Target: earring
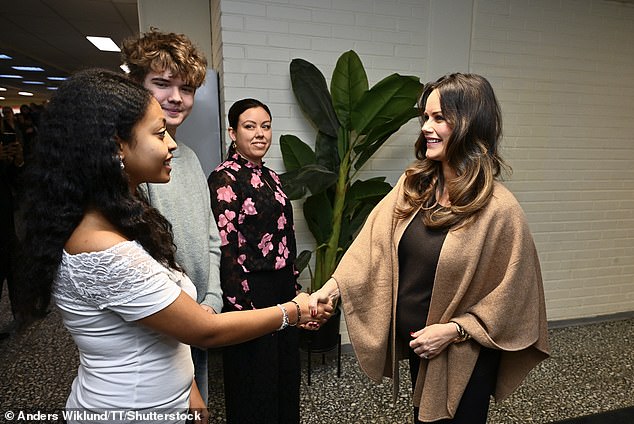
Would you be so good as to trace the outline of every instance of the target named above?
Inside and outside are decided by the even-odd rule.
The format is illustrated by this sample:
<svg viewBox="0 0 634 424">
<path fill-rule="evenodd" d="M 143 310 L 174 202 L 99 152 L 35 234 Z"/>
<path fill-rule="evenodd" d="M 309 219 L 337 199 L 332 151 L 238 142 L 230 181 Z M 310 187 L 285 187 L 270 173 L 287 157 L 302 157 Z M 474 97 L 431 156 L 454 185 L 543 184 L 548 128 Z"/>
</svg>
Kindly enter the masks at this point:
<svg viewBox="0 0 634 424">
<path fill-rule="evenodd" d="M 235 141 L 236 140 L 232 141 L 231 148 L 235 150 L 237 147 Z"/>
<path fill-rule="evenodd" d="M 125 165 L 123 161 L 123 159 L 120 155 L 119 157 L 119 161 L 121 170 L 124 170 L 125 169 Z"/>
</svg>

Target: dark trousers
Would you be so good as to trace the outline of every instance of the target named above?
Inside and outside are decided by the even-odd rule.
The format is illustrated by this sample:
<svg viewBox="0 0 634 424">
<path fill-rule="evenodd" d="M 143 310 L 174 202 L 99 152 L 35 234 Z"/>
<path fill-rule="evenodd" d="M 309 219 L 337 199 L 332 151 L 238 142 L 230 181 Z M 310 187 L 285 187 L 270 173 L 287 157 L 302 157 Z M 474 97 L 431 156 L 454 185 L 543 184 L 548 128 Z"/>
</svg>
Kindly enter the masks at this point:
<svg viewBox="0 0 634 424">
<path fill-rule="evenodd" d="M 482 424 L 486 423 L 488 414 L 490 397 L 494 392 L 496 384 L 498 367 L 501 353 L 500 351 L 481 347 L 479 356 L 472 374 L 458 406 L 456 413 L 453 419 L 444 419 L 433 422 L 440 424 Z M 416 382 L 421 358 L 410 349 L 409 356 L 410 373 L 413 389 Z M 418 419 L 419 407 L 414 407 L 414 424 L 423 424 Z"/>
</svg>

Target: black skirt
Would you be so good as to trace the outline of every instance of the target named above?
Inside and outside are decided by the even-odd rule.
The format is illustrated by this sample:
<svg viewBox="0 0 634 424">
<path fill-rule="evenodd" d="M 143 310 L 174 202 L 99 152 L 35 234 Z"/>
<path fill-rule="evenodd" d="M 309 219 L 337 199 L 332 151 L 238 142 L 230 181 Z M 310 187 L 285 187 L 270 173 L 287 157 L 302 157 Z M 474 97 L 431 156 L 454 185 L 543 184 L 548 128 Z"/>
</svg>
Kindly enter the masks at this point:
<svg viewBox="0 0 634 424">
<path fill-rule="evenodd" d="M 223 365 L 226 415 L 228 424 L 250 424 L 299 423 L 300 374 L 299 336 L 297 328 L 288 327 L 284 330 L 276 332 L 245 343 L 223 348 Z M 286 302 L 295 297 L 295 279 L 290 266 L 281 270 L 254 273 L 249 275 L 254 307 L 262 308 Z"/>
</svg>

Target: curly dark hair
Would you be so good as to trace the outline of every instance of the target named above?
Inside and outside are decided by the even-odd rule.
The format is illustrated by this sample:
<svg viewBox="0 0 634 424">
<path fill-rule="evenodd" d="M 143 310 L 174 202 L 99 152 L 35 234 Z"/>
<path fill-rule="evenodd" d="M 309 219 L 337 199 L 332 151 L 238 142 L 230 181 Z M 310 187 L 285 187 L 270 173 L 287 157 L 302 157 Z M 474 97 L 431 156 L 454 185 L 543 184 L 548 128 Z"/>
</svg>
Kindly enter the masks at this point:
<svg viewBox="0 0 634 424">
<path fill-rule="evenodd" d="M 118 151 L 117 138 L 133 143 L 133 128 L 145 115 L 152 97 L 148 90 L 123 75 L 100 69 L 91 69 L 75 74 L 59 88 L 46 108 L 41 119 L 39 139 L 35 144 L 25 170 L 19 214 L 21 224 L 19 234 L 24 254 L 23 287 L 18 296 L 18 309 L 28 317 L 46 309 L 50 301 L 51 287 L 61 260 L 64 245 L 87 211 L 98 210 L 128 239 L 138 241 L 153 258 L 165 265 L 179 270 L 174 258 L 175 248 L 169 222 L 143 198 L 130 190 L 127 174 L 121 169 Z"/>
</svg>

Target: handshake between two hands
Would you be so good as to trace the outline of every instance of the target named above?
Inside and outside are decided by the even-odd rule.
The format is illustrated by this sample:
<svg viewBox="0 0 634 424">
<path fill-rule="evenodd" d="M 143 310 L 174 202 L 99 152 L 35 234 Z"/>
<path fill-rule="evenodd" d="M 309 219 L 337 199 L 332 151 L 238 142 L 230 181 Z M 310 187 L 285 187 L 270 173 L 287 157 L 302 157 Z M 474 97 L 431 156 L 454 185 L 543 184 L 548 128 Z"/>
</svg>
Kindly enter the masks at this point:
<svg viewBox="0 0 634 424">
<path fill-rule="evenodd" d="M 299 327 L 308 330 L 317 330 L 330 318 L 339 298 L 339 291 L 338 286 L 335 280 L 330 278 L 322 288 L 310 295 L 306 293 L 300 293 L 294 300 L 300 305 L 301 313 L 301 317 Z"/>
</svg>

